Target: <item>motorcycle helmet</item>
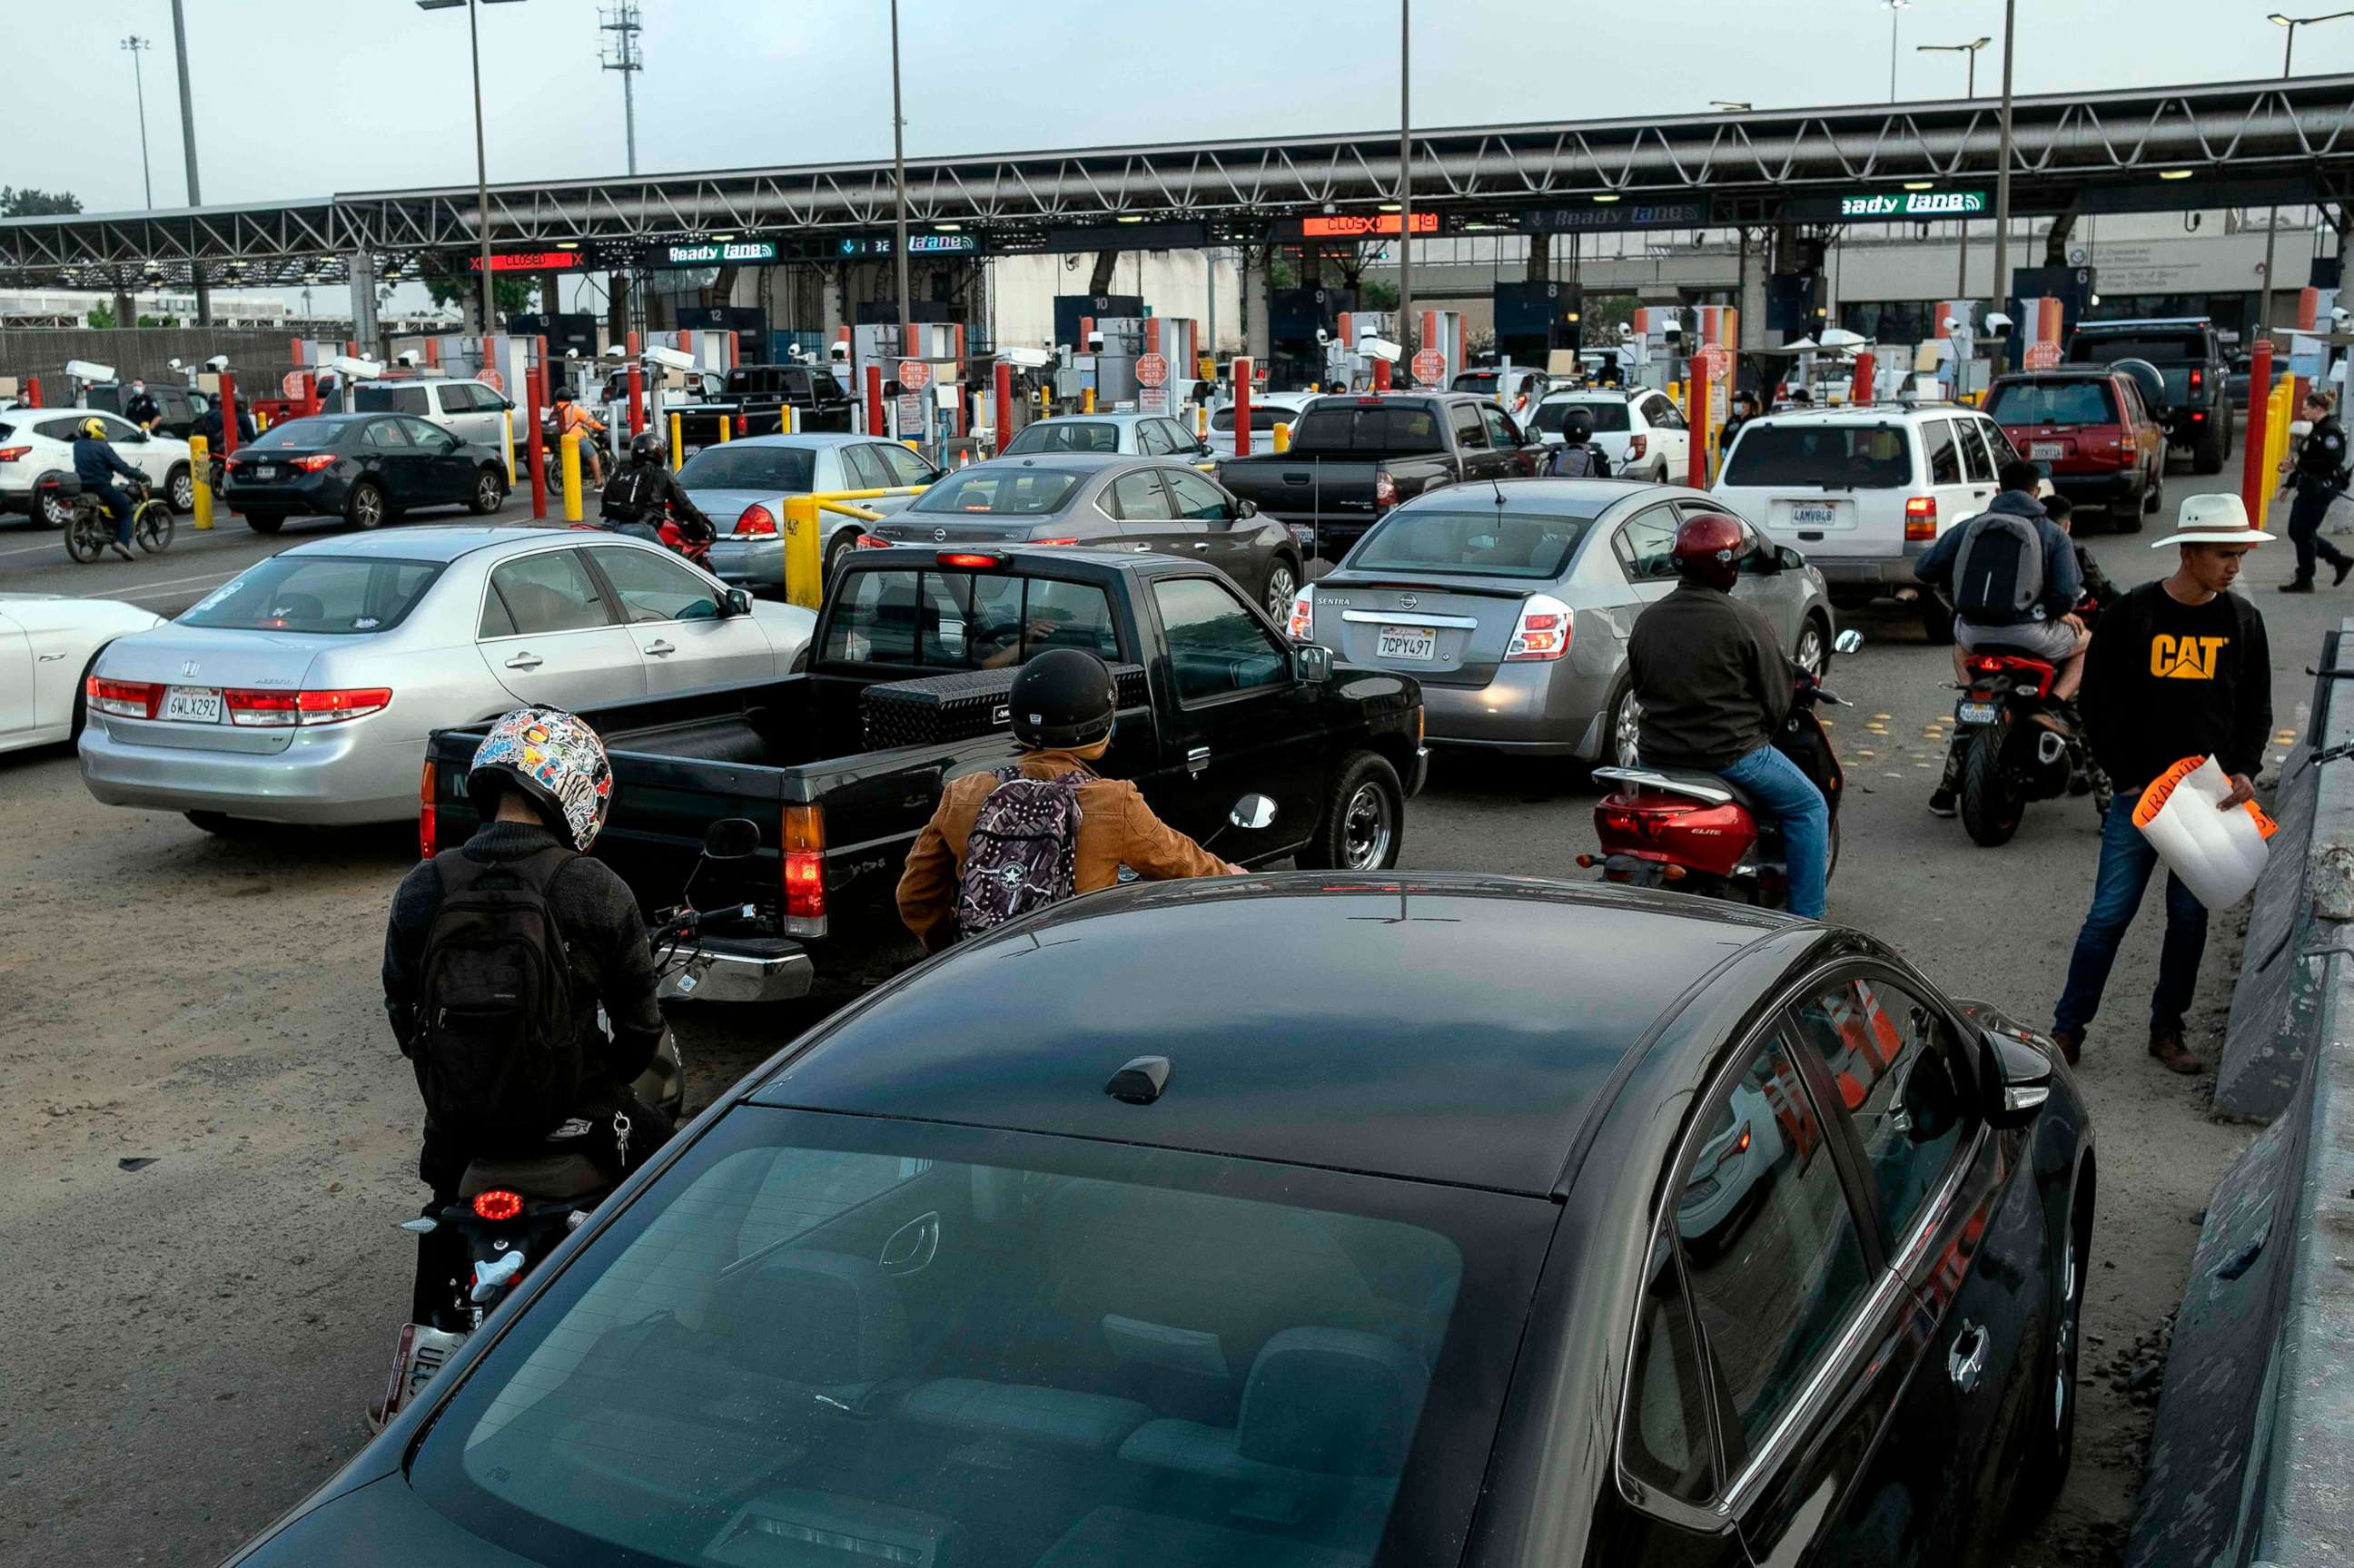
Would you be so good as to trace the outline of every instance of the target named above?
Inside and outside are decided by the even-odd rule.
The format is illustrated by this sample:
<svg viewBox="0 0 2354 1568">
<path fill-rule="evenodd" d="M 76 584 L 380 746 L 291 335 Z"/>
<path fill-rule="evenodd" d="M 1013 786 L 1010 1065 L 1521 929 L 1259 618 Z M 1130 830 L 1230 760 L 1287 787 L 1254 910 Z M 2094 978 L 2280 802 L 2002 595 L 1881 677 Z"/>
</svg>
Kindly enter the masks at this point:
<svg viewBox="0 0 2354 1568">
<path fill-rule="evenodd" d="M 532 707 L 514 711 L 499 719 L 473 758 L 467 779 L 468 797 L 485 821 L 496 813 L 501 791 L 517 788 L 534 803 L 551 829 L 585 853 L 597 837 L 610 807 L 611 774 L 603 744 L 592 727 L 570 714 L 550 708 Z"/>
<path fill-rule="evenodd" d="M 1671 556 L 1681 577 L 1728 591 L 1738 578 L 1738 562 L 1746 550 L 1741 526 L 1733 517 L 1716 512 L 1690 516 L 1677 530 Z"/>
<path fill-rule="evenodd" d="M 1591 414 L 1583 407 L 1574 407 L 1564 415 L 1562 433 L 1565 443 L 1573 445 L 1587 441 L 1592 438 L 1593 429 Z"/>
<path fill-rule="evenodd" d="M 1040 748 L 1072 749 L 1093 745 L 1111 736 L 1118 703 L 1116 683 L 1108 665 L 1097 655 L 1076 648 L 1045 650 L 1023 666 L 1011 687 L 1009 700 L 1013 734 L 1022 745 Z"/>
<path fill-rule="evenodd" d="M 79 428 L 79 432 L 82 437 L 92 440 L 107 440 L 107 430 L 103 421 L 94 416 L 82 421 Z"/>
<path fill-rule="evenodd" d="M 574 400 L 574 393 L 568 386 L 559 386 L 554 391 L 552 400 L 555 404 L 561 405 Z"/>
<path fill-rule="evenodd" d="M 632 461 L 642 463 L 660 463 L 666 459 L 666 441 L 662 435 L 652 430 L 646 430 L 634 437 L 631 442 L 630 452 Z"/>
</svg>

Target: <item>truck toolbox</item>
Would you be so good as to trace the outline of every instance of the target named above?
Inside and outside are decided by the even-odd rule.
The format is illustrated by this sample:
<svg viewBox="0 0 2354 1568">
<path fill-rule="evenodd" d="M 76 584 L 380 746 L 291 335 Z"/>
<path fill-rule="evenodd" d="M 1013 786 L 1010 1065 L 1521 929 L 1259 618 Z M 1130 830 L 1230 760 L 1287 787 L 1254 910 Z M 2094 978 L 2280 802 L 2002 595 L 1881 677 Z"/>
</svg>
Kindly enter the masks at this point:
<svg viewBox="0 0 2354 1568">
<path fill-rule="evenodd" d="M 1007 728 L 1010 719 L 1007 703 L 1017 668 L 973 671 L 870 685 L 859 696 L 864 742 L 869 749 L 950 743 L 972 738 Z M 1112 664 L 1121 708 L 1140 707 L 1149 702 L 1145 669 L 1136 664 Z"/>
</svg>

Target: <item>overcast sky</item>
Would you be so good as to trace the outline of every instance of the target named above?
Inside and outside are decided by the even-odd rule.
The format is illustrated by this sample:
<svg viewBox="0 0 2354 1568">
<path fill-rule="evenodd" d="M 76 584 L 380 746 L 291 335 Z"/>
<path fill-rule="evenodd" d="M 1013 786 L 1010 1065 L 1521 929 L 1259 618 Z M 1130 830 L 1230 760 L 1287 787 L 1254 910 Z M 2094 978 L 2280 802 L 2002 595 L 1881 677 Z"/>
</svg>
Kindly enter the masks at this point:
<svg viewBox="0 0 2354 1568">
<path fill-rule="evenodd" d="M 1371 129 L 1396 123 L 1394 0 L 901 0 L 908 152 L 922 154 Z M 1426 126 L 1704 111 L 1718 97 L 1771 107 L 1886 100 L 1891 12 L 1872 0 L 1416 0 L 1415 120 Z M 187 0 L 199 155 L 208 204 L 472 182 L 465 13 L 419 11 L 411 0 Z M 644 69 L 638 81 L 640 165 L 650 172 L 883 157 L 890 154 L 887 0 L 642 0 Z M 119 40 L 135 33 L 156 42 L 143 60 L 157 206 L 185 202 L 169 0 L 0 0 L 8 48 L 8 138 L 0 183 L 73 190 L 91 211 L 143 206 L 132 62 Z M 620 78 L 598 69 L 599 0 L 530 0 L 482 7 L 490 173 L 493 182 L 619 174 L 625 168 Z M 2020 0 L 2018 91 L 2031 93 L 2264 77 L 2279 72 L 2284 32 L 2264 19 L 2279 0 Z M 1898 91 L 1904 97 L 1958 96 L 1966 70 L 1960 56 L 1915 54 L 1914 46 L 1996 36 L 1978 72 L 1982 95 L 1999 84 L 2002 0 L 1915 0 L 1901 16 Z M 2354 19 L 2299 33 L 2299 74 L 2354 71 Z"/>
</svg>

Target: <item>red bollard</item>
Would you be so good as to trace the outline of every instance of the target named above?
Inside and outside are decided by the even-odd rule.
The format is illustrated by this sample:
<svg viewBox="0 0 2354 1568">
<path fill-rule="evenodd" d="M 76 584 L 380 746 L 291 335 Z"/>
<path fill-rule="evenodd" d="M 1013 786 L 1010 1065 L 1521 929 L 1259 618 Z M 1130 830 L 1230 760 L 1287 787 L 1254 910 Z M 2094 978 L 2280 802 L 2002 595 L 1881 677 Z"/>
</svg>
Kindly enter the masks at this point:
<svg viewBox="0 0 2354 1568">
<path fill-rule="evenodd" d="M 1373 366 L 1373 389 L 1377 392 L 1388 392 L 1392 387 L 1392 366 L 1389 360 L 1376 358 Z"/>
<path fill-rule="evenodd" d="M 27 377 L 27 406 L 39 409 L 43 405 L 39 376 Z"/>
<path fill-rule="evenodd" d="M 533 514 L 535 520 L 544 520 L 547 516 L 546 471 L 542 429 L 542 415 L 546 373 L 541 366 L 533 366 L 526 369 L 525 387 L 527 430 L 527 456 Z"/>
<path fill-rule="evenodd" d="M 2259 335 L 2253 345 L 2244 443 L 2242 497 L 2252 526 L 2259 526 L 2274 476 L 2265 471 L 2271 396 L 2273 389 L 2274 345 L 2268 335 Z"/>
<path fill-rule="evenodd" d="M 234 374 L 224 370 L 219 375 L 218 387 L 223 418 L 222 430 L 222 456 L 226 458 L 237 451 L 239 438 L 237 394 Z"/>
<path fill-rule="evenodd" d="M 1002 452 L 1013 434 L 1012 424 L 1013 414 L 1013 367 L 1009 362 L 1000 358 L 994 367 L 992 399 L 992 418 L 996 434 L 995 450 Z"/>
<path fill-rule="evenodd" d="M 879 365 L 870 364 L 865 368 L 867 419 L 866 436 L 879 440 L 884 438 L 886 429 L 884 417 L 883 376 Z"/>
<path fill-rule="evenodd" d="M 1252 452 L 1251 415 L 1251 395 L 1253 383 L 1254 361 L 1246 356 L 1237 356 L 1230 363 L 1235 401 L 1234 436 L 1235 456 L 1247 459 Z"/>
<path fill-rule="evenodd" d="M 1850 405 L 1859 407 L 1870 404 L 1875 400 L 1874 393 L 1876 365 L 1874 355 L 1867 350 L 1858 354 L 1855 359 L 1850 396 Z"/>
<path fill-rule="evenodd" d="M 1712 394 L 1712 359 L 1707 354 L 1693 356 L 1686 421 L 1690 431 L 1687 482 L 1692 489 L 1706 490 L 1708 482 L 1708 440 Z"/>
<path fill-rule="evenodd" d="M 629 403 L 629 429 L 633 439 L 643 431 L 645 425 L 644 387 L 639 334 L 632 332 L 628 334 L 627 348 L 629 358 L 626 385 L 626 393 Z"/>
<path fill-rule="evenodd" d="M 307 416 L 314 416 L 322 412 L 323 405 L 318 388 L 318 379 L 314 370 L 305 369 L 301 372 L 303 389 L 302 399 L 302 413 Z"/>
</svg>

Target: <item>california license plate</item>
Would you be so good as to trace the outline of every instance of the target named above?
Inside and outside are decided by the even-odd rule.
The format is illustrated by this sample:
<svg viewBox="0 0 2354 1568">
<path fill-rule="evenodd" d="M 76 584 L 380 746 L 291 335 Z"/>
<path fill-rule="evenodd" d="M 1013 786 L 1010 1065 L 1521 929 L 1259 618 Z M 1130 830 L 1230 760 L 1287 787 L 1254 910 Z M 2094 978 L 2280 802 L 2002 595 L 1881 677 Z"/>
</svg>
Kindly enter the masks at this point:
<svg viewBox="0 0 2354 1568">
<path fill-rule="evenodd" d="M 1378 630 L 1377 658 L 1428 662 L 1435 658 L 1436 636 L 1434 630 L 1411 627 L 1383 626 Z"/>
<path fill-rule="evenodd" d="M 412 1323 L 403 1327 L 398 1338 L 395 1355 L 384 1401 L 378 1408 L 385 1420 L 411 1404 L 465 1341 L 466 1335 Z"/>
<path fill-rule="evenodd" d="M 1796 528 L 1824 528 L 1836 524 L 1839 515 L 1837 507 L 1829 503 L 1791 503 L 1789 510 L 1789 526 Z"/>
<path fill-rule="evenodd" d="M 1999 711 L 1997 704 L 1989 702 L 1962 702 L 1956 707 L 1956 722 L 1965 725 L 1987 725 L 1995 722 Z"/>
<path fill-rule="evenodd" d="M 2065 456 L 2065 442 L 2056 441 L 2035 441 L 2031 443 L 2029 456 L 2031 461 L 2041 461 L 2057 460 Z"/>
<path fill-rule="evenodd" d="M 163 715 L 165 719 L 193 722 L 218 723 L 221 717 L 222 694 L 219 689 L 174 686 L 168 688 Z"/>
</svg>

